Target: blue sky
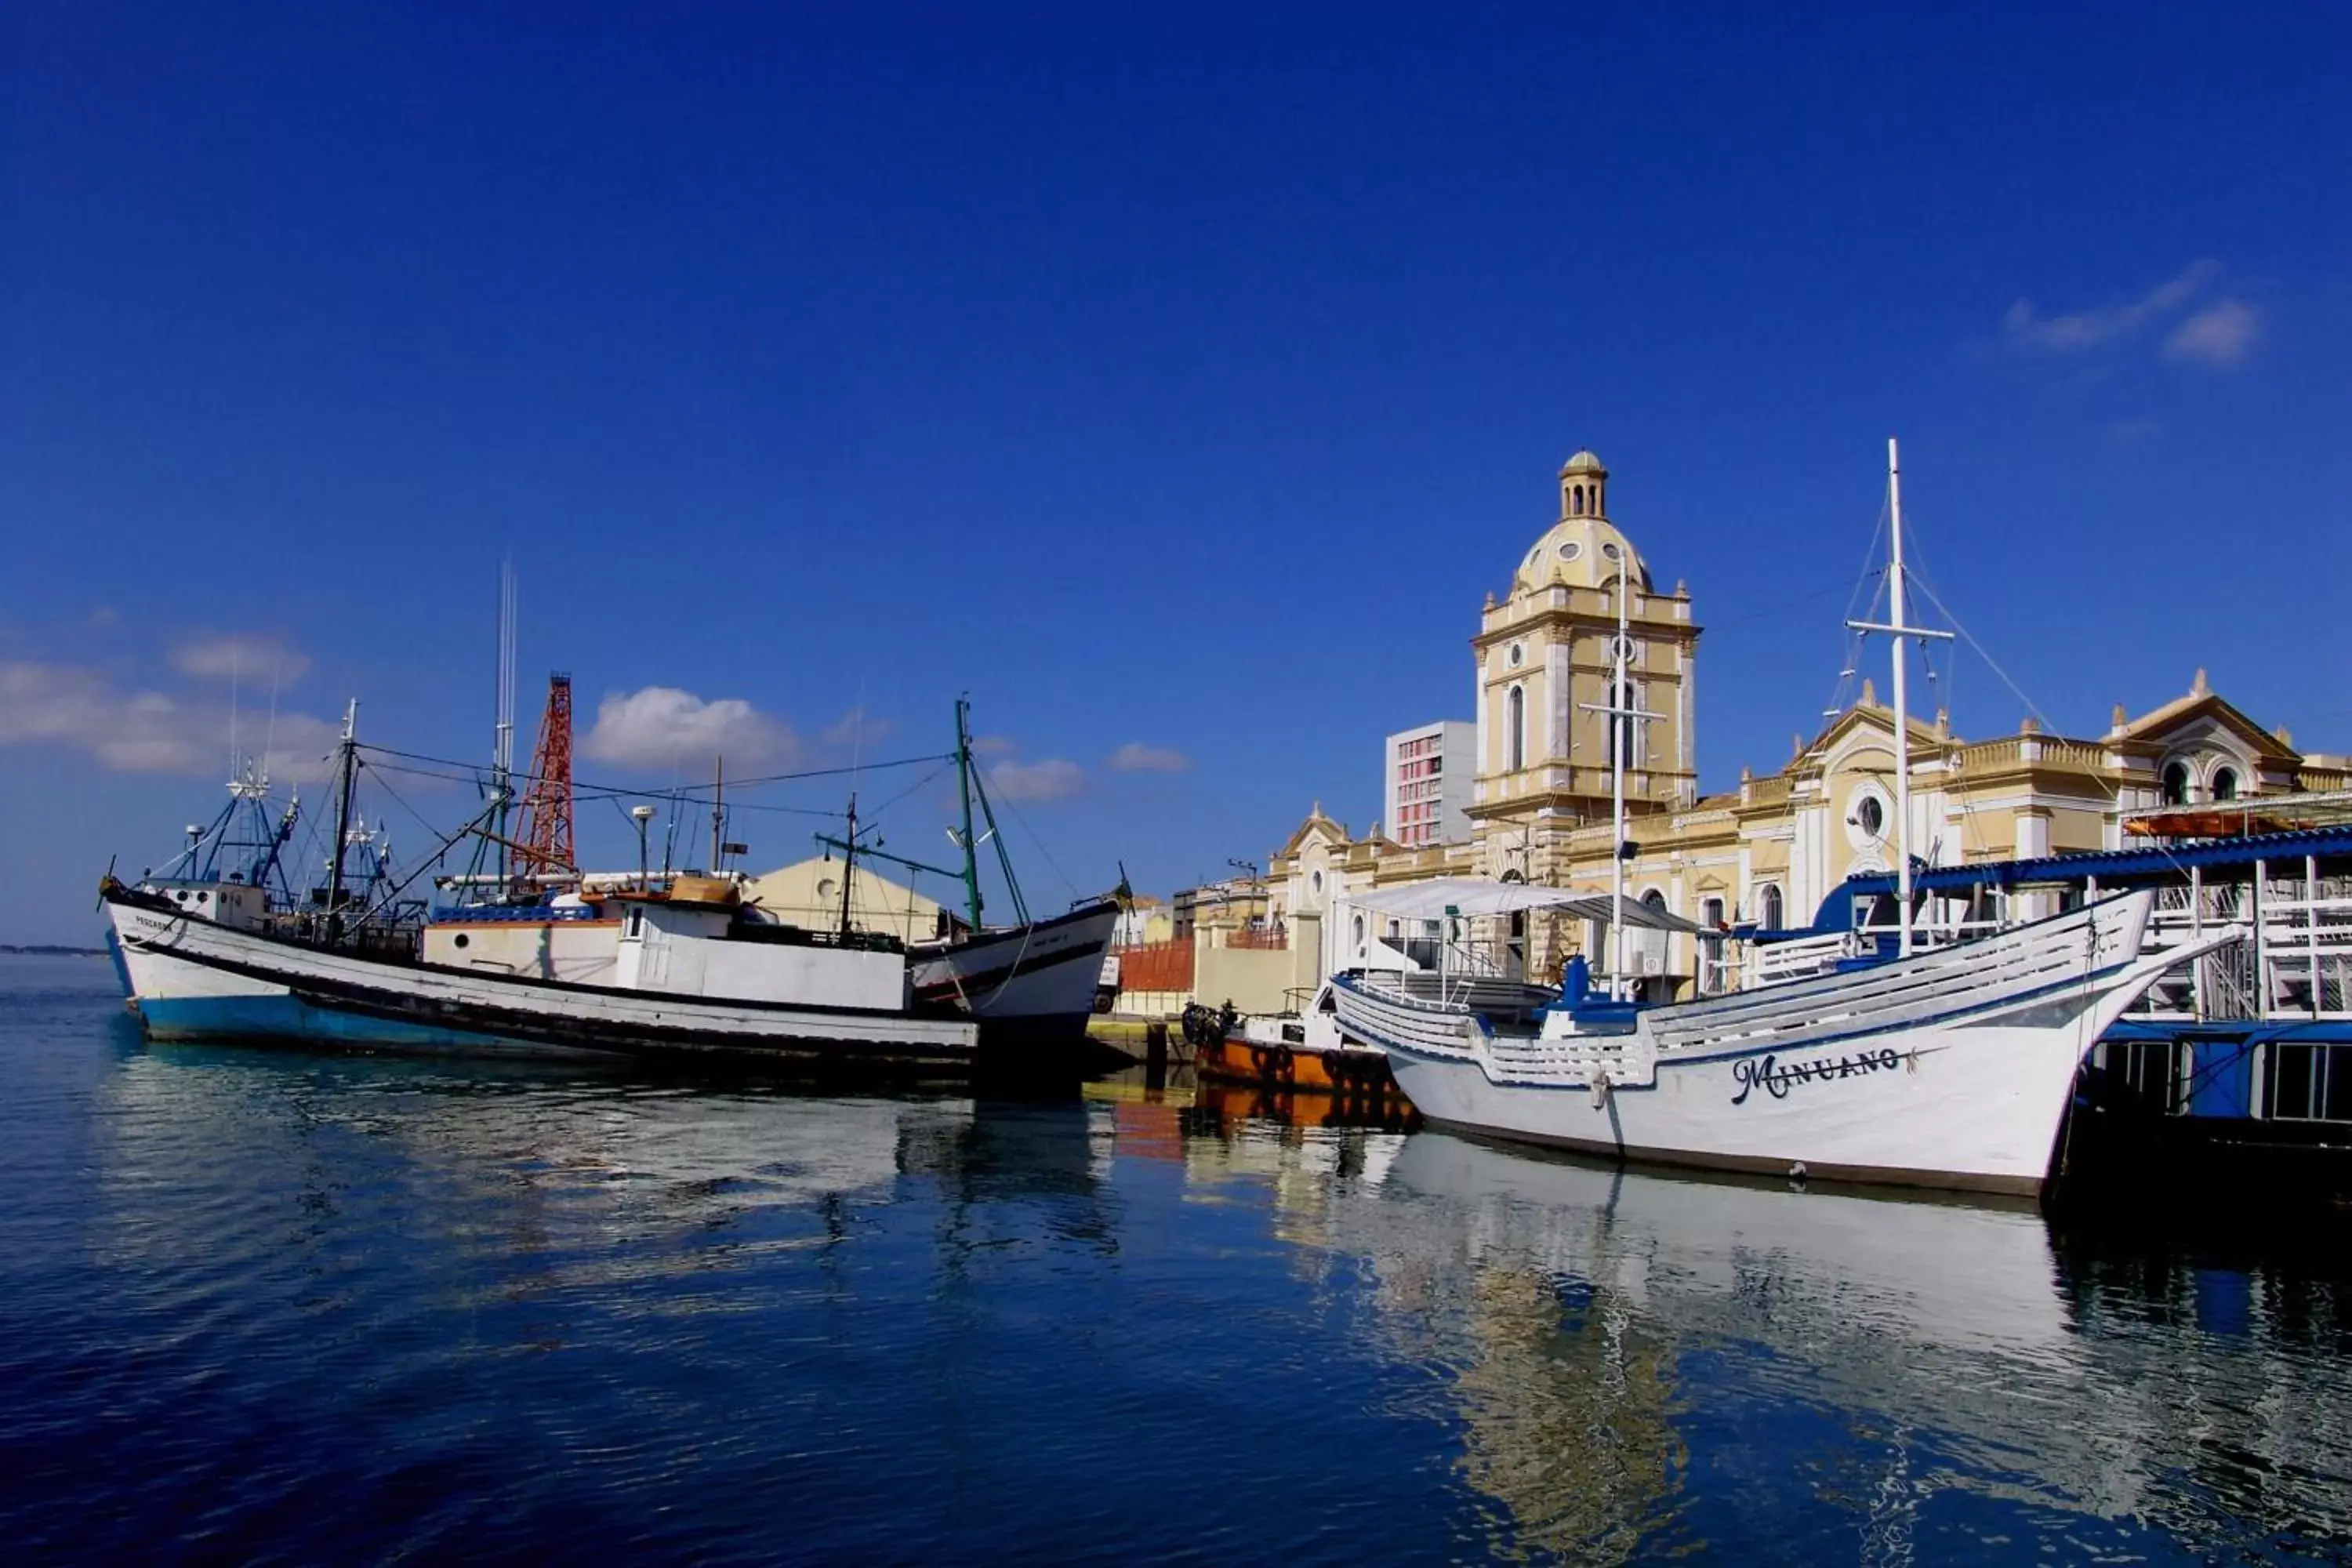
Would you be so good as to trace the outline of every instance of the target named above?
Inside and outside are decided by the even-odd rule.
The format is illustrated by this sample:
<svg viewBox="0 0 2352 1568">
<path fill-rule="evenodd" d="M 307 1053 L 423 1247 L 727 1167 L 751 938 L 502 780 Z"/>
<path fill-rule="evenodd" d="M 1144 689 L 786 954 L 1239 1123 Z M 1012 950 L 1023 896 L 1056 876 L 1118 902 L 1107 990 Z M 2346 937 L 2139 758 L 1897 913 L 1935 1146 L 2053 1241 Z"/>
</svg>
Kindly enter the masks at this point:
<svg viewBox="0 0 2352 1568">
<path fill-rule="evenodd" d="M 2352 750 L 2340 602 L 2352 469 L 2350 12 L 2336 6 L 2042 8 L 929 6 L 204 8 L 18 7 L 0 40 L 0 941 L 84 936 L 95 872 L 159 859 L 220 795 L 233 668 L 251 746 L 276 673 L 283 773 L 355 694 L 369 738 L 447 757 L 488 752 L 498 559 L 520 574 L 525 749 L 545 670 L 574 673 L 588 777 L 654 784 L 700 772 L 714 735 L 764 771 L 944 751 L 952 698 L 968 689 L 1021 816 L 1011 836 L 1042 902 L 1133 875 L 1160 892 L 1267 853 L 1316 799 L 1360 827 L 1378 815 L 1381 736 L 1471 708 L 1467 637 L 1554 507 L 1552 473 L 1580 445 L 1610 463 L 1612 510 L 1664 580 L 1688 579 L 1701 623 L 1699 759 L 1708 788 L 1780 763 L 1835 686 L 1844 603 L 1879 511 L 1885 437 L 1904 437 L 1906 510 L 1940 595 L 2053 723 L 2079 733 L 2185 690 L 2194 671 L 2306 749 Z M 2022 709 L 1985 666 L 1964 658 L 1948 685 L 1962 733 L 2011 730 Z M 931 784 L 892 808 L 895 843 L 945 848 Z M 739 821 L 761 864 L 798 857 L 810 818 Z M 591 859 L 627 858 L 616 810 L 583 813 Z M 425 816 L 461 816 L 462 789 L 413 795 Z M 834 806 L 840 779 L 763 798 Z M 869 805 L 919 774 L 861 779 Z"/>
</svg>

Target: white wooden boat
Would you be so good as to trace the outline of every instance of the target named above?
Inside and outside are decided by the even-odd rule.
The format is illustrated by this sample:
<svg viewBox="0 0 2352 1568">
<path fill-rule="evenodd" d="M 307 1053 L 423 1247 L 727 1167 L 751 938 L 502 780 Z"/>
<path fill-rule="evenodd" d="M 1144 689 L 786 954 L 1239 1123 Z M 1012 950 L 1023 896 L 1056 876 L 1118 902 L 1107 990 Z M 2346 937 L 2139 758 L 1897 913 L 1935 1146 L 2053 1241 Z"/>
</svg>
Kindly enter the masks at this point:
<svg viewBox="0 0 2352 1568">
<path fill-rule="evenodd" d="M 1616 1157 L 1836 1179 L 2014 1193 L 2041 1190 L 2082 1056 L 2162 972 L 2238 937 L 2235 931 L 2143 957 L 2141 942 L 2154 895 L 2137 892 L 1972 943 L 1804 981 L 1686 1004 L 1638 1009 L 1606 1003 L 1514 1005 L 1490 984 L 1444 995 L 1417 994 L 1381 975 L 1337 979 L 1341 1026 L 1382 1047 L 1400 1086 L 1430 1122 Z"/>
<path fill-rule="evenodd" d="M 611 984 L 581 984 L 478 968 L 451 968 L 215 921 L 159 894 L 107 879 L 100 890 L 128 985 L 148 1037 L 158 1040 L 256 1039 L 470 1054 L 741 1057 L 807 1068 L 916 1076 L 969 1068 L 978 1028 L 967 1018 L 912 1007 L 904 952 L 887 942 L 854 942 L 781 927 L 751 935 L 725 904 L 649 899 L 628 903 Z"/>
</svg>

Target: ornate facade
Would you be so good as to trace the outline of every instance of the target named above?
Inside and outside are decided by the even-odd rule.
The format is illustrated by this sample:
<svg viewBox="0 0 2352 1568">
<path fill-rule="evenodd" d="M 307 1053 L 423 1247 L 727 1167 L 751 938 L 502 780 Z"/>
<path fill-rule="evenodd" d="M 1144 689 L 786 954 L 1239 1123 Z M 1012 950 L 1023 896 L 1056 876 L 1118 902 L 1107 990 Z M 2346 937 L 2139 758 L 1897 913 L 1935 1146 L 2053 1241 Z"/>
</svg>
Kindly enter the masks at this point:
<svg viewBox="0 0 2352 1568">
<path fill-rule="evenodd" d="M 1894 851 L 1894 723 L 1871 684 L 1770 775 L 1742 771 L 1736 789 L 1699 795 L 1693 706 L 1700 631 L 1685 585 L 1664 594 L 1609 510 L 1608 469 L 1581 450 L 1559 472 L 1559 515 L 1519 561 L 1504 596 L 1489 595 L 1472 645 L 1476 685 L 1479 763 L 1468 840 L 1410 850 L 1373 832 L 1359 837 L 1317 807 L 1268 863 L 1276 915 L 1318 935 L 1328 970 L 1347 966 L 1397 931 L 1360 897 L 1379 888 L 1444 875 L 1477 875 L 1586 889 L 1608 889 L 1612 848 L 1611 745 L 1626 749 L 1627 892 L 1706 925 L 1804 926 L 1826 895 L 1849 875 L 1890 868 Z M 1909 724 L 1913 854 L 1937 866 L 2121 847 L 2126 819 L 2159 806 L 2347 788 L 2352 760 L 2296 751 L 2285 729 L 2265 730 L 2212 690 L 2200 669 L 2187 694 L 2135 718 L 2117 706 L 2105 733 L 2080 739 L 2043 733 L 2031 718 L 2013 733 L 1973 742 L 1953 733 L 1941 715 Z M 1656 1000 L 1727 983 L 1718 942 L 1646 934 L 1633 940 L 1628 966 Z M 1546 978 L 1573 951 L 1608 965 L 1597 927 L 1542 917 L 1504 934 L 1516 961 Z M 1627 689 L 1610 694 L 1620 592 L 1627 595 Z M 1654 715 L 1639 721 L 1612 718 L 1610 707 Z"/>
</svg>

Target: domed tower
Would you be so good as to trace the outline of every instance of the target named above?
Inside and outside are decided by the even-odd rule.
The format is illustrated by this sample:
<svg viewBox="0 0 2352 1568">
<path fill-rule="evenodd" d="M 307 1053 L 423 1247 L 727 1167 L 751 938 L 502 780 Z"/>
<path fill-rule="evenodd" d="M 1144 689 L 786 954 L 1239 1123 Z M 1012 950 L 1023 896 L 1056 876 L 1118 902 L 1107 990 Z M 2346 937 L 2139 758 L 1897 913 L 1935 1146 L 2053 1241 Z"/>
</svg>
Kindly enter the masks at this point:
<svg viewBox="0 0 2352 1568">
<path fill-rule="evenodd" d="M 1591 449 L 1579 449 L 1560 469 L 1561 520 L 1589 516 L 1606 518 L 1605 491 L 1608 471 Z"/>
<path fill-rule="evenodd" d="M 1696 626 L 1686 591 L 1656 592 L 1648 564 L 1609 515 L 1608 470 L 1593 452 L 1580 449 L 1559 471 L 1559 514 L 1520 558 L 1505 597 L 1489 601 L 1473 645 L 1477 668 L 1479 773 L 1471 813 L 1478 837 L 1521 845 L 1579 823 L 1606 820 L 1611 809 L 1611 748 L 1625 752 L 1629 803 L 1640 811 L 1672 810 L 1695 799 L 1696 779 L 1692 724 Z M 1612 704 L 1619 593 L 1627 594 L 1626 688 Z M 1662 717 L 1645 721 L 1615 720 L 1595 709 L 1633 707 Z"/>
</svg>

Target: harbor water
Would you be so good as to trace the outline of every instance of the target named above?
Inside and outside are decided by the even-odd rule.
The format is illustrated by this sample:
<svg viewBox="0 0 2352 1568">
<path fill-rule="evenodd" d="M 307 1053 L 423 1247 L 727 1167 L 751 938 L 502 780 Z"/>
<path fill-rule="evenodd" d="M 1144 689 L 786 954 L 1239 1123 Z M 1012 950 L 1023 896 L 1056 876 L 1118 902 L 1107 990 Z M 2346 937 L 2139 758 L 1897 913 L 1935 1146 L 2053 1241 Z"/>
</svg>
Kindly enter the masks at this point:
<svg viewBox="0 0 2352 1568">
<path fill-rule="evenodd" d="M 2299 1562 L 2352 1554 L 2352 1261 L 2336 1233 L 2275 1237 L 2046 1219 L 2034 1210 L 1620 1172 L 1392 1127 L 1325 1127 L 1317 1110 L 1112 1081 L 1036 1100 L 824 1096 L 630 1073 L 142 1044 L 103 960 L 0 957 L 0 1532 L 19 1560 L 1274 1561 Z"/>
</svg>

